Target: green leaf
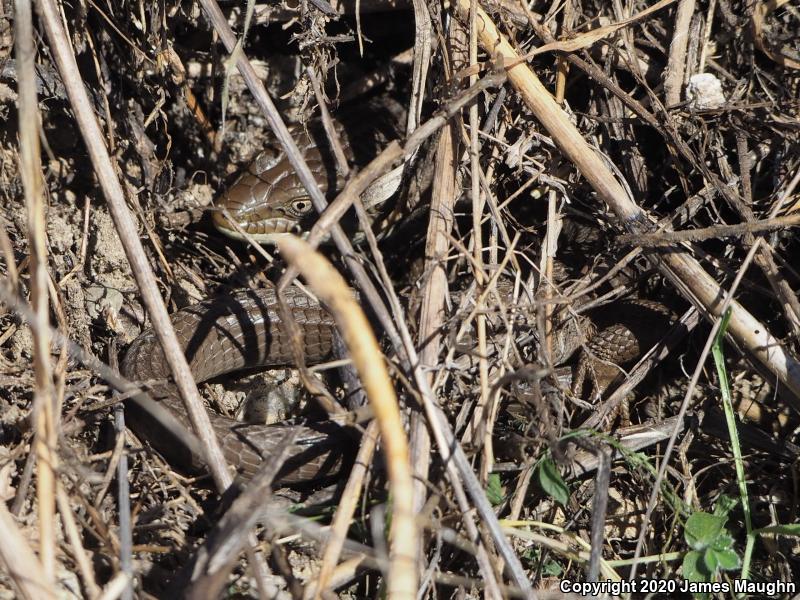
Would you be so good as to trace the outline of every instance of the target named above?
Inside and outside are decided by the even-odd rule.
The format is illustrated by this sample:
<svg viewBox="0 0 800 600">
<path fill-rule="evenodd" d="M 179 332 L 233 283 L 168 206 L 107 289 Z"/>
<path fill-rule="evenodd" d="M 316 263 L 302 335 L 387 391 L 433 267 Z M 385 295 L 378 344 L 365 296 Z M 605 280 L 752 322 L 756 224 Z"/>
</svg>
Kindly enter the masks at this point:
<svg viewBox="0 0 800 600">
<path fill-rule="evenodd" d="M 722 533 L 714 540 L 711 546 L 715 551 L 720 551 L 720 552 L 729 550 L 733 545 L 734 540 L 731 536 L 725 533 Z"/>
<path fill-rule="evenodd" d="M 715 505 L 713 514 L 716 516 L 726 517 L 734 507 L 738 504 L 738 500 L 732 497 L 724 494 L 720 496 Z"/>
<path fill-rule="evenodd" d="M 486 494 L 488 499 L 493 506 L 497 506 L 503 502 L 505 496 L 504 489 L 501 484 L 499 474 L 495 473 L 491 473 L 488 478 Z"/>
<path fill-rule="evenodd" d="M 728 571 L 735 570 L 739 568 L 741 564 L 740 558 L 736 552 L 730 548 L 726 550 L 714 550 L 719 567 L 721 570 Z"/>
<path fill-rule="evenodd" d="M 706 570 L 712 577 L 719 569 L 719 562 L 716 555 L 715 551 L 711 548 L 706 548 L 703 552 L 703 564 Z"/>
<path fill-rule="evenodd" d="M 554 560 L 551 560 L 546 562 L 543 566 L 542 571 L 543 575 L 550 577 L 560 577 L 563 572 L 562 566 Z"/>
<path fill-rule="evenodd" d="M 569 495 L 569 491 L 556 466 L 553 460 L 548 457 L 541 461 L 536 471 L 537 480 L 542 490 L 553 498 L 557 502 L 563 506 L 567 503 Z"/>
<path fill-rule="evenodd" d="M 685 527 L 684 536 L 687 543 L 693 549 L 698 550 L 702 550 L 710 546 L 715 541 L 722 531 L 726 521 L 725 517 L 717 516 L 702 512 L 694 512 L 687 520 Z"/>
<path fill-rule="evenodd" d="M 540 555 L 540 551 L 535 547 L 531 547 L 522 552 L 521 557 L 527 562 L 533 563 L 538 560 Z"/>
<path fill-rule="evenodd" d="M 708 581 L 709 578 L 702 561 L 702 554 L 697 551 L 689 551 L 684 557 L 682 565 L 682 574 L 685 580 L 696 582 L 701 582 Z"/>
</svg>

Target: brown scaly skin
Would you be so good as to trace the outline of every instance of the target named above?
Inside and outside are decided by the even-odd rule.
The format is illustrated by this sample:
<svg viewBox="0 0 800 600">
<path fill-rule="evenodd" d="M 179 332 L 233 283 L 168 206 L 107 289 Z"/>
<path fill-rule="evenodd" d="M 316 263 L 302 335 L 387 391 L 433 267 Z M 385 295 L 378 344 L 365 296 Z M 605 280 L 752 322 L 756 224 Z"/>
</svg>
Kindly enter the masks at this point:
<svg viewBox="0 0 800 600">
<path fill-rule="evenodd" d="M 179 341 L 186 355 L 196 381 L 201 382 L 230 372 L 252 367 L 277 367 L 293 364 L 291 347 L 281 323 L 274 289 L 242 292 L 210 302 L 204 302 L 179 311 L 171 317 Z M 228 462 L 247 478 L 255 475 L 263 460 L 269 460 L 289 430 L 296 434 L 290 458 L 278 474 L 278 483 L 298 484 L 336 475 L 342 463 L 342 455 L 351 445 L 344 429 L 335 423 L 266 425 L 247 424 L 210 412 L 211 422 Z M 130 380 L 159 382 L 151 392 L 185 427 L 190 427 L 189 420 L 175 386 L 167 381 L 171 373 L 153 330 L 146 330 L 131 344 L 121 364 L 121 373 Z M 332 359 L 335 327 L 330 314 L 298 290 L 291 288 L 284 295 L 302 332 L 306 359 L 312 364 Z M 128 410 L 131 427 L 181 469 L 195 470 L 200 466 L 195 458 L 152 417 L 140 409 Z"/>
<path fill-rule="evenodd" d="M 199 382 L 245 368 L 293 366 L 292 351 L 280 319 L 274 289 L 243 292 L 180 310 L 171 317 L 195 378 Z M 269 460 L 290 430 L 297 434 L 289 459 L 280 472 L 277 483 L 300 484 L 336 475 L 351 444 L 344 428 L 335 423 L 262 425 L 241 423 L 211 412 L 210 418 L 227 460 L 245 477 L 253 477 L 263 460 Z M 563 327 L 556 333 L 560 344 L 574 349 L 584 342 L 574 377 L 578 396 L 588 376 L 600 393 L 645 351 L 659 340 L 670 313 L 660 304 L 644 300 L 621 302 L 617 321 L 599 329 L 584 321 L 580 340 L 571 328 Z M 147 330 L 131 344 L 121 364 L 122 374 L 130 380 L 163 382 L 152 391 L 183 425 L 189 427 L 189 421 L 174 385 L 164 383 L 169 377 L 169 370 L 154 332 Z M 290 287 L 284 295 L 302 332 L 306 361 L 310 365 L 332 359 L 336 325 L 327 311 L 298 290 Z M 150 442 L 180 469 L 195 470 L 201 465 L 157 421 L 142 411 L 129 412 L 134 430 Z M 566 361 L 572 352 L 568 351 L 558 361 Z"/>
<path fill-rule="evenodd" d="M 280 322 L 274 290 L 245 291 L 180 310 L 171 318 L 186 353 L 197 382 L 245 368 L 294 365 L 291 349 Z M 333 423 L 265 425 L 247 425 L 219 415 L 209 415 L 227 460 L 248 478 L 254 474 L 263 460 L 269 460 L 289 430 L 297 434 L 287 462 L 278 476 L 278 483 L 302 483 L 337 474 L 343 453 L 350 445 L 343 428 Z M 579 396 L 587 376 L 600 393 L 627 367 L 658 340 L 670 313 L 661 305 L 640 300 L 621 305 L 613 322 L 595 324 L 585 319 L 564 323 L 556 333 L 561 363 L 583 344 L 574 379 L 574 390 Z M 264 152 L 219 200 L 240 227 L 259 241 L 269 241 L 272 236 L 305 229 L 313 212 L 311 202 L 286 158 L 278 151 Z M 156 380 L 163 382 L 152 391 L 182 424 L 190 425 L 175 387 L 164 383 L 170 376 L 163 353 L 152 331 L 145 331 L 129 348 L 120 368 L 128 379 L 142 381 Z M 330 360 L 336 333 L 331 315 L 300 292 L 289 289 L 286 298 L 303 333 L 307 364 Z M 321 127 L 312 125 L 308 130 L 298 130 L 297 141 L 323 192 L 331 196 L 344 184 L 325 141 Z M 197 469 L 197 461 L 156 420 L 140 410 L 130 410 L 132 426 L 181 469 Z M 352 143 L 365 126 L 375 126 L 359 114 L 360 125 L 350 129 L 337 125 L 348 161 L 362 162 L 374 155 L 374 151 Z M 218 228 L 231 237 L 239 236 L 220 212 L 213 216 Z M 394 126 L 383 126 L 374 136 L 373 144 L 380 148 L 388 136 Z"/>
<path fill-rule="evenodd" d="M 309 196 L 283 152 L 278 149 L 269 149 L 260 153 L 234 183 L 220 197 L 217 202 L 219 209 L 225 209 L 238 226 L 257 241 L 263 243 L 274 242 L 275 237 L 287 233 L 298 233 L 309 230 L 315 213 Z M 399 138 L 405 114 L 398 104 L 385 98 L 383 102 L 371 101 L 361 106 L 342 111 L 332 122 L 346 159 L 350 165 L 360 167 L 369 162 L 388 141 Z M 309 168 L 314 175 L 321 192 L 330 199 L 341 190 L 345 183 L 321 122 L 317 120 L 304 127 L 293 127 L 292 131 L 295 141 Z M 224 234 L 237 239 L 243 237 L 220 210 L 213 215 L 215 226 Z"/>
<path fill-rule="evenodd" d="M 624 375 L 624 370 L 634 365 L 638 359 L 662 338 L 673 318 L 671 311 L 661 303 L 644 299 L 631 299 L 614 303 L 614 317 L 594 322 L 597 331 L 587 341 L 578 361 L 573 378 L 572 390 L 575 395 L 580 396 L 584 389 L 587 378 L 592 382 L 592 392 L 600 395 L 617 379 Z"/>
</svg>

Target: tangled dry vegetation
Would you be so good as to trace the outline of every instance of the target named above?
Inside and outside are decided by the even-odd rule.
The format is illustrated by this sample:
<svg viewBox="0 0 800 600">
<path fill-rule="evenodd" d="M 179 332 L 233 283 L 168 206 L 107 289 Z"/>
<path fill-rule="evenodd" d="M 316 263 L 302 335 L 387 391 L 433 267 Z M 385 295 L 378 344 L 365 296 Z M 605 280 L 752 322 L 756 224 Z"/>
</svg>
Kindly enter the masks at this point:
<svg viewBox="0 0 800 600">
<path fill-rule="evenodd" d="M 800 169 L 798 9 L 780 1 L 555 2 L 361 0 L 358 19 L 354 3 L 319 0 L 255 6 L 251 16 L 240 3 L 199 2 L 39 2 L 32 16 L 26 2 L 3 2 L 0 18 L 1 193 L 0 220 L 0 587 L 3 597 L 323 597 L 544 597 L 561 594 L 560 583 L 651 579 L 771 583 L 800 579 L 796 432 L 800 399 L 800 316 L 797 230 Z M 156 291 L 170 312 L 240 287 L 262 287 L 280 278 L 288 260 L 334 311 L 369 398 L 351 434 L 359 458 L 337 483 L 271 490 L 272 464 L 251 482 L 234 484 L 219 466 L 192 474 L 164 461 L 149 440 L 126 430 L 117 389 L 132 391 L 114 374 L 119 353 L 157 316 L 141 297 Z M 359 293 L 372 325 L 359 324 L 326 286 L 335 279 L 318 256 L 298 242 L 260 249 L 220 237 L 209 219 L 218 195 L 270 140 L 274 113 L 301 127 L 318 118 L 320 98 L 333 114 L 354 112 L 369 126 L 368 103 L 395 102 L 415 114 L 399 144 L 380 142 L 349 176 L 354 188 L 403 163 L 402 189 L 372 216 L 377 239 L 323 244 L 319 249 Z M 259 410 L 273 421 L 325 412 L 289 369 L 224 378 L 200 386 L 209 407 L 232 416 Z M 355 385 L 348 366 L 312 375 L 334 402 Z M 250 20 L 242 53 L 231 54 L 230 24 L 239 38 Z M 363 351 L 373 329 L 384 354 Z M 354 198 L 349 188 L 336 201 L 341 215 Z M 280 112 L 264 105 L 262 84 Z"/>
</svg>

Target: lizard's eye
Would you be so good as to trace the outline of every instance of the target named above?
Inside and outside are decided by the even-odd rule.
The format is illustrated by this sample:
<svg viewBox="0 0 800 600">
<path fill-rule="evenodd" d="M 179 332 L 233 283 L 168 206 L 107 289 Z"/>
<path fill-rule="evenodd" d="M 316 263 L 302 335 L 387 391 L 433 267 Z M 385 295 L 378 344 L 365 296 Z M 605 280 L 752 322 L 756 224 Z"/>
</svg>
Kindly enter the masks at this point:
<svg viewBox="0 0 800 600">
<path fill-rule="evenodd" d="M 307 214 L 311 211 L 312 207 L 310 200 L 306 199 L 299 199 L 301 200 L 296 200 L 291 203 L 292 212 L 299 216 L 303 216 Z"/>
</svg>

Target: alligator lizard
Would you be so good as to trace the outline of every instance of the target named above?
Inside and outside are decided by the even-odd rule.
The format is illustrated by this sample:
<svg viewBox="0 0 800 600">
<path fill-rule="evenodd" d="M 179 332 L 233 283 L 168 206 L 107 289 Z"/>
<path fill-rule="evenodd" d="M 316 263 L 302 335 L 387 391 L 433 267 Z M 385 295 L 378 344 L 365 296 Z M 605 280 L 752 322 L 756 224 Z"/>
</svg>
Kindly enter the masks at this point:
<svg viewBox="0 0 800 600">
<path fill-rule="evenodd" d="M 273 289 L 244 291 L 184 309 L 174 314 L 172 320 L 197 382 L 244 368 L 292 365 L 291 347 L 280 322 Z M 211 420 L 228 462 L 246 476 L 253 476 L 262 460 L 268 460 L 290 426 L 297 432 L 296 441 L 289 460 L 278 475 L 282 483 L 300 483 L 335 474 L 340 466 L 346 437 L 342 427 L 332 423 L 267 425 L 246 424 L 212 413 Z M 284 157 L 278 152 L 260 156 L 221 199 L 232 216 L 247 231 L 268 240 L 269 235 L 302 229 L 311 213 L 311 204 Z M 606 386 L 620 371 L 610 363 L 628 364 L 654 343 L 652 327 L 641 327 L 640 308 L 652 316 L 665 314 L 660 305 L 639 302 L 621 318 L 594 333 L 596 327 L 589 327 L 585 347 L 588 351 L 579 362 L 577 375 L 581 382 L 589 373 L 598 388 Z M 123 374 L 131 380 L 162 382 L 152 390 L 184 425 L 189 425 L 185 410 L 174 386 L 166 382 L 169 372 L 153 331 L 145 331 L 132 343 L 121 365 Z M 306 361 L 312 364 L 330 359 L 335 335 L 333 320 L 324 309 L 296 290 L 288 290 L 286 299 L 303 333 Z M 153 418 L 137 410 L 131 414 L 133 427 L 179 467 L 195 468 L 198 464 Z M 301 145 L 325 192 L 334 192 L 342 183 L 326 146 L 305 135 Z M 226 234 L 236 236 L 235 229 L 218 213 L 214 222 Z M 344 137 L 347 156 L 354 157 L 349 138 Z"/>
</svg>

